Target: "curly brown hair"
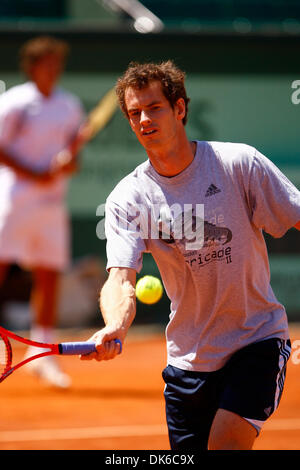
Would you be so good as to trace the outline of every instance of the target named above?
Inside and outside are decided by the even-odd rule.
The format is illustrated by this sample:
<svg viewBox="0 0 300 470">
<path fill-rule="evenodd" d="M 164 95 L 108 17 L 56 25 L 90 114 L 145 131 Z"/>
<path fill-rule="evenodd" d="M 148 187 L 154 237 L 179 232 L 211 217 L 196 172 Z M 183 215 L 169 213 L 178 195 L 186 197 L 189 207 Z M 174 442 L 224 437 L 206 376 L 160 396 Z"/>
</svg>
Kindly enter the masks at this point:
<svg viewBox="0 0 300 470">
<path fill-rule="evenodd" d="M 170 60 L 159 63 L 143 63 L 131 62 L 123 75 L 117 81 L 116 88 L 116 92 L 121 109 L 128 119 L 128 116 L 125 99 L 126 88 L 131 87 L 135 89 L 141 89 L 147 87 L 151 81 L 160 81 L 161 83 L 163 93 L 173 108 L 179 98 L 183 98 L 185 102 L 186 112 L 182 122 L 185 125 L 187 121 L 188 105 L 190 100 L 187 96 L 184 82 L 185 80 L 185 73 L 181 70 Z"/>
<path fill-rule="evenodd" d="M 21 48 L 19 54 L 20 62 L 20 66 L 23 71 L 26 75 L 30 75 L 30 71 L 32 66 L 40 59 L 45 56 L 49 54 L 53 54 L 57 55 L 61 57 L 62 62 L 64 62 L 69 52 L 69 47 L 67 43 L 61 40 L 54 38 L 50 36 L 41 36 L 28 40 Z"/>
</svg>

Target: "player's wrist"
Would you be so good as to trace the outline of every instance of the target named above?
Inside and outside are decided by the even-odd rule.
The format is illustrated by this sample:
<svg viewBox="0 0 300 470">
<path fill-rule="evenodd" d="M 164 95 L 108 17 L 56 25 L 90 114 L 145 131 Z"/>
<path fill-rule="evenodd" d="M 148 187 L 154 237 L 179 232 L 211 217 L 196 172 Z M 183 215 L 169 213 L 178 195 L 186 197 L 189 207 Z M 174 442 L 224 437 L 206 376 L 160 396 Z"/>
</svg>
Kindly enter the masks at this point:
<svg viewBox="0 0 300 470">
<path fill-rule="evenodd" d="M 56 161 L 59 166 L 63 166 L 68 164 L 73 158 L 73 154 L 71 150 L 67 148 L 60 151 L 56 156 Z"/>
<path fill-rule="evenodd" d="M 107 324 L 106 325 L 102 331 L 106 340 L 111 340 L 117 338 L 121 340 L 121 342 L 123 342 L 127 334 L 129 327 L 126 326 L 121 323 L 117 322 L 118 323 L 111 323 L 111 322 Z"/>
</svg>

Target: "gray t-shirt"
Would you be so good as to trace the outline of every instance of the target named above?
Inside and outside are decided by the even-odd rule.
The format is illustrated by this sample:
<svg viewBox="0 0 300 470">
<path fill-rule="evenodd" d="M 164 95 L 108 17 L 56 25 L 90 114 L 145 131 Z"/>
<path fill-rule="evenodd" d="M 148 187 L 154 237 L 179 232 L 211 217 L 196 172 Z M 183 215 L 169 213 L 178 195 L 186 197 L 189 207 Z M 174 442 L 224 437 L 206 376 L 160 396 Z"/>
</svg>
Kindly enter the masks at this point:
<svg viewBox="0 0 300 470">
<path fill-rule="evenodd" d="M 141 164 L 118 184 L 109 196 L 106 203 L 105 226 L 107 241 L 107 269 L 114 267 L 129 267 L 141 272 L 143 252 L 150 252 L 157 263 L 166 292 L 171 301 L 170 320 L 166 329 L 168 363 L 183 370 L 208 371 L 216 370 L 223 366 L 235 351 L 250 343 L 272 337 L 288 339 L 288 327 L 285 309 L 277 300 L 270 285 L 270 272 L 267 252 L 263 231 L 279 238 L 300 220 L 300 192 L 280 171 L 274 164 L 254 148 L 243 144 L 197 141 L 197 150 L 194 160 L 182 173 L 170 178 L 159 175 L 148 160 Z M 196 227 L 203 236 L 202 244 L 191 250 L 190 232 L 182 231 L 183 236 L 179 238 L 178 220 L 193 222 L 192 229 Z M 204 223 L 196 225 L 203 217 L 198 217 L 197 205 L 204 205 Z M 183 215 L 191 209 L 190 218 Z M 181 215 L 178 211 L 179 206 L 183 207 Z M 166 214 L 166 207 L 173 209 Z"/>
</svg>

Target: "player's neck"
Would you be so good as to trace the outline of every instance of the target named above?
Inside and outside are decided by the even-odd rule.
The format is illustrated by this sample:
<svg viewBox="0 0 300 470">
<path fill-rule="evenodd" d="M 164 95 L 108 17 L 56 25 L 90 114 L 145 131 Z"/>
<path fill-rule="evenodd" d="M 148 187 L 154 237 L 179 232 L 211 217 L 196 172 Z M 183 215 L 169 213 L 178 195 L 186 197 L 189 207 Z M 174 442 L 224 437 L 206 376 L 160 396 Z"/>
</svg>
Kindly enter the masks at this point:
<svg viewBox="0 0 300 470">
<path fill-rule="evenodd" d="M 51 96 L 54 89 L 54 85 L 49 85 L 48 83 L 44 83 L 41 81 L 36 81 L 34 82 L 36 87 L 39 91 L 44 97 L 48 98 Z"/>
<path fill-rule="evenodd" d="M 163 176 L 170 177 L 175 176 L 185 170 L 192 162 L 195 156 L 196 150 L 196 142 L 189 142 L 188 139 L 184 139 L 180 144 L 176 142 L 175 144 L 170 147 L 159 150 L 153 151 L 148 151 L 148 156 L 151 163 L 154 168 L 159 174 Z"/>
</svg>

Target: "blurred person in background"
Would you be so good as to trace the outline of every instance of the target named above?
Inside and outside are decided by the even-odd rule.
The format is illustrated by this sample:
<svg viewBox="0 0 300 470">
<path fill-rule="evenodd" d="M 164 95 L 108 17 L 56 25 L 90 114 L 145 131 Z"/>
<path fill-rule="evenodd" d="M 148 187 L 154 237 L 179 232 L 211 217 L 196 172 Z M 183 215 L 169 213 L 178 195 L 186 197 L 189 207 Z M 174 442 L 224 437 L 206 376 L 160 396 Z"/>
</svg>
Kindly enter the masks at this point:
<svg viewBox="0 0 300 470">
<path fill-rule="evenodd" d="M 77 97 L 57 86 L 58 81 L 63 71 L 70 47 L 62 40 L 46 36 L 41 36 L 27 41 L 20 50 L 20 65 L 27 78 L 25 83 L 12 87 L 0 96 L 0 287 L 4 280 L 11 264 L 16 264 L 32 273 L 33 283 L 31 295 L 31 309 L 33 317 L 31 327 L 31 340 L 54 343 L 54 331 L 58 321 L 57 302 L 59 277 L 69 264 L 70 248 L 68 215 L 64 203 L 68 180 L 77 169 L 76 157 L 82 144 L 82 137 L 79 130 L 84 117 L 82 105 Z M 56 387 L 65 388 L 70 385 L 70 378 L 62 369 L 55 358 L 41 358 L 28 368 L 45 382 Z M 30 349 L 27 354 L 31 355 Z"/>
</svg>

